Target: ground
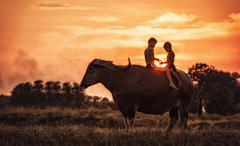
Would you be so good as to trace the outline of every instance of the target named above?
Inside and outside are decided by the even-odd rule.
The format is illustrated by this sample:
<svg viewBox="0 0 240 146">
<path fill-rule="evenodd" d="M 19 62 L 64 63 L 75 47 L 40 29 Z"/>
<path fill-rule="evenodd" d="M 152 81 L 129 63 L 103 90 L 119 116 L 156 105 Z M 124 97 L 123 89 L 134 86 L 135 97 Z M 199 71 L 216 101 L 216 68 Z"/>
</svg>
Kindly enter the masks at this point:
<svg viewBox="0 0 240 146">
<path fill-rule="evenodd" d="M 135 126 L 136 133 L 126 132 L 124 129 L 123 117 L 119 111 L 106 110 L 102 110 L 94 108 L 76 110 L 70 109 L 48 108 L 44 109 L 24 108 L 6 108 L 0 109 L 0 146 L 15 145 L 124 145 L 173 145 L 190 145 L 240 145 L 240 114 L 228 116 L 222 116 L 215 114 L 203 114 L 201 118 L 194 114 L 190 114 L 189 117 L 187 128 L 183 133 L 181 130 L 181 123 L 179 119 L 174 128 L 171 132 L 165 132 L 170 120 L 167 113 L 162 116 L 158 115 L 149 115 L 140 113 L 136 113 Z"/>
</svg>

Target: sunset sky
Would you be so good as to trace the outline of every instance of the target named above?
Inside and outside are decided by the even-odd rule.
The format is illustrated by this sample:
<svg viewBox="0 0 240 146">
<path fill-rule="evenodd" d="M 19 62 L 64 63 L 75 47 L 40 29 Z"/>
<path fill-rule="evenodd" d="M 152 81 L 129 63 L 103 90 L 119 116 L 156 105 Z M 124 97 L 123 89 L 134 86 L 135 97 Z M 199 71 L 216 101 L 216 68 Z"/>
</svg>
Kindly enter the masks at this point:
<svg viewBox="0 0 240 146">
<path fill-rule="evenodd" d="M 177 68 L 187 72 L 188 68 L 197 63 L 202 62 L 213 66 L 217 69 L 232 72 L 240 72 L 240 0 L 234 0 L 138 0 L 52 0 L 23 0 L 19 1 L 11 0 L 0 0 L 0 94 L 10 94 L 11 90 L 19 83 L 32 82 L 40 79 L 44 81 L 77 82 L 81 81 L 89 62 L 96 58 L 107 60 L 111 60 L 118 65 L 125 65 L 128 63 L 127 58 L 131 59 L 132 64 L 145 65 L 144 56 L 144 51 L 147 47 L 147 42 L 150 37 L 155 37 L 158 41 L 155 50 L 155 56 L 165 60 L 167 54 L 163 48 L 164 42 L 168 41 L 172 43 L 172 48 L 176 55 L 175 64 Z M 110 93 L 101 85 L 96 85 L 85 90 L 87 94 L 111 97 Z"/>
</svg>

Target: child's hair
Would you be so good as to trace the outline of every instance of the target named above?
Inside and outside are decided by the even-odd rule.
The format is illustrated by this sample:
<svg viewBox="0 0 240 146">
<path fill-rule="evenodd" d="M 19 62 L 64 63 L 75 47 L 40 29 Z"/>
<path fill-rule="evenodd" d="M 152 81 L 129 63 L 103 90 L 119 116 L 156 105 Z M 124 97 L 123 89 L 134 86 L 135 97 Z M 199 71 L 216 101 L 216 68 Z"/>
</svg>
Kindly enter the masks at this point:
<svg viewBox="0 0 240 146">
<path fill-rule="evenodd" d="M 166 49 L 166 48 L 170 48 L 171 50 L 171 43 L 169 42 L 165 42 L 163 47 Z"/>
<path fill-rule="evenodd" d="M 151 37 L 148 41 L 148 44 L 152 43 L 150 42 L 157 43 L 157 40 L 156 39 L 152 37 L 152 39 Z"/>
</svg>

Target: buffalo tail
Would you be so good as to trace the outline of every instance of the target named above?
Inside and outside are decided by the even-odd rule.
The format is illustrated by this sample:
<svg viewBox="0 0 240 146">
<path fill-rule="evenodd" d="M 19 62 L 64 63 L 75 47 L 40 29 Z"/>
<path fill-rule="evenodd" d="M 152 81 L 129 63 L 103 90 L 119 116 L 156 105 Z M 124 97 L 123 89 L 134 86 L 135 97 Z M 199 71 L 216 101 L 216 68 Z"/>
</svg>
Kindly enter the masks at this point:
<svg viewBox="0 0 240 146">
<path fill-rule="evenodd" d="M 197 89 L 194 87 L 195 91 L 198 95 L 200 99 L 198 112 L 199 116 L 200 117 L 201 117 L 202 109 L 202 97 Z"/>
</svg>

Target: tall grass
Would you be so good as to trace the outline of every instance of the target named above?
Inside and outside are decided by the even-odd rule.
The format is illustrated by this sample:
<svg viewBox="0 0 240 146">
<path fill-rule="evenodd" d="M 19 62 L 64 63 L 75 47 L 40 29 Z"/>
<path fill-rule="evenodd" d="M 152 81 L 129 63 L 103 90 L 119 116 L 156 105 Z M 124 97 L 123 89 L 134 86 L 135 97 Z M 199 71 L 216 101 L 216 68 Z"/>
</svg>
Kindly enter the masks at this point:
<svg viewBox="0 0 240 146">
<path fill-rule="evenodd" d="M 42 109 L 26 108 L 8 108 L 0 110 L 0 146 L 15 145 L 95 145 L 157 145 L 178 145 L 176 146 L 186 145 L 240 145 L 240 114 L 225 117 L 214 114 L 212 115 L 204 114 L 200 120 L 197 115 L 190 114 L 189 117 L 187 129 L 183 133 L 181 130 L 181 121 L 179 120 L 176 124 L 172 132 L 165 132 L 170 120 L 167 113 L 162 116 L 154 115 L 148 115 L 140 113 L 136 113 L 135 126 L 136 133 L 126 132 L 124 129 L 123 117 L 119 111 L 101 110 L 93 108 L 84 110 L 63 109 L 53 108 Z"/>
</svg>

